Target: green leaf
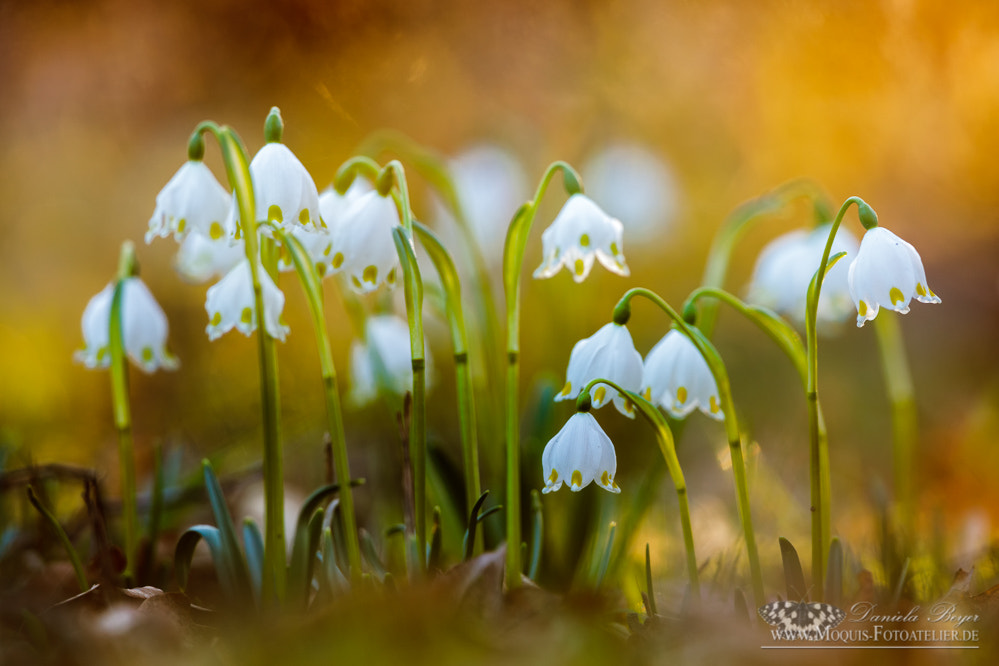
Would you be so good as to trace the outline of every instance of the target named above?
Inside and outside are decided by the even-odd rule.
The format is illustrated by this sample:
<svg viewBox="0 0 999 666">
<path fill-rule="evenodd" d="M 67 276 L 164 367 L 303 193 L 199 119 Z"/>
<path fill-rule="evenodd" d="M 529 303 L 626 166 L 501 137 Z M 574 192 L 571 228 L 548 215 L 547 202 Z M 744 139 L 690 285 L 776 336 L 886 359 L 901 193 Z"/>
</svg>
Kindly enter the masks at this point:
<svg viewBox="0 0 999 666">
<path fill-rule="evenodd" d="M 541 552 L 543 540 L 543 515 L 540 494 L 537 489 L 531 489 L 532 534 L 531 552 L 528 570 L 528 577 L 532 580 L 536 581 L 541 557 Z"/>
<path fill-rule="evenodd" d="M 786 585 L 787 601 L 801 601 L 807 599 L 807 590 L 799 557 L 793 545 L 784 537 L 780 537 L 779 541 L 782 557 Z"/>
<path fill-rule="evenodd" d="M 245 560 L 240 549 L 236 536 L 235 528 L 219 482 L 209 461 L 205 459 L 202 463 L 205 484 L 209 500 L 217 525 L 222 553 L 227 562 L 227 571 L 231 572 L 233 585 L 242 592 L 248 592 L 251 588 Z"/>
<path fill-rule="evenodd" d="M 249 576 L 255 599 L 259 602 L 261 598 L 262 585 L 264 566 L 264 546 L 262 533 L 253 518 L 245 518 L 242 531 L 244 547 L 249 571 Z"/>
<path fill-rule="evenodd" d="M 843 550 L 841 542 L 838 538 L 833 538 L 830 544 L 829 555 L 827 563 L 827 570 L 825 592 L 825 601 L 837 607 L 841 601 L 842 597 L 843 561 Z"/>
<path fill-rule="evenodd" d="M 323 577 L 332 596 L 336 597 L 350 590 L 350 584 L 337 565 L 331 528 L 327 526 L 323 529 L 321 537 L 321 554 Z"/>
<path fill-rule="evenodd" d="M 289 570 L 288 588 L 290 591 L 292 600 L 298 599 L 299 603 L 303 606 L 307 604 L 316 553 L 318 548 L 325 512 L 322 508 L 316 508 L 305 527 L 296 531 L 296 539 Z"/>
<path fill-rule="evenodd" d="M 364 557 L 372 569 L 375 575 L 379 581 L 383 580 L 386 574 L 386 570 L 378 555 L 371 535 L 366 530 L 362 529 L 359 532 L 361 550 Z"/>
<path fill-rule="evenodd" d="M 479 519 L 479 512 L 483 504 L 489 493 L 487 489 L 479 497 L 471 509 L 463 542 L 463 560 L 467 561 L 471 558 L 473 553 L 476 529 Z"/>
<path fill-rule="evenodd" d="M 441 566 L 441 556 L 443 533 L 441 522 L 441 510 L 439 506 L 435 506 L 432 515 L 432 521 L 431 540 L 428 557 L 428 570 L 440 570 Z"/>
<path fill-rule="evenodd" d="M 231 601 L 236 599 L 238 586 L 229 559 L 226 555 L 220 532 L 216 527 L 205 525 L 195 525 L 184 532 L 179 539 L 175 548 L 174 561 L 175 573 L 180 590 L 186 592 L 191 563 L 197 545 L 203 538 L 208 546 L 213 559 L 221 587 L 226 598 Z"/>
</svg>

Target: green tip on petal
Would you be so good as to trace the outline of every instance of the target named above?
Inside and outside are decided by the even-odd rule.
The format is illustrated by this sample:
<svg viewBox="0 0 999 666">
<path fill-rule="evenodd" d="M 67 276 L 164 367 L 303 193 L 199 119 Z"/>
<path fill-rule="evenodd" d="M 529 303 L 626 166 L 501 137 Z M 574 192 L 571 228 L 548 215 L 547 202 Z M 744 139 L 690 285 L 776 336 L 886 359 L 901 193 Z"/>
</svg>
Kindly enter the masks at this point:
<svg viewBox="0 0 999 666">
<path fill-rule="evenodd" d="M 283 135 L 283 122 L 279 108 L 275 106 L 270 111 L 265 122 L 264 131 L 265 141 L 271 143 L 280 142 Z"/>
</svg>

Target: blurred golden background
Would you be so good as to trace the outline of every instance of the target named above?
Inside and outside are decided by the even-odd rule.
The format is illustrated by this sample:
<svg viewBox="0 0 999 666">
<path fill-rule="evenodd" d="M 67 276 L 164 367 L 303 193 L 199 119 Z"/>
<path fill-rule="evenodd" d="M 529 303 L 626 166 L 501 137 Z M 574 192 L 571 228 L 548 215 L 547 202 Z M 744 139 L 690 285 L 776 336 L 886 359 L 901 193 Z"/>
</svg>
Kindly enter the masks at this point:
<svg viewBox="0 0 999 666">
<path fill-rule="evenodd" d="M 132 393 L 140 472 L 148 471 L 152 443 L 186 447 L 196 456 L 228 452 L 246 462 L 259 455 L 255 345 L 235 332 L 211 344 L 205 335 L 204 286 L 185 285 L 171 268 L 176 245 L 170 240 L 141 243 L 157 193 L 184 160 L 187 138 L 198 121 L 210 119 L 236 127 L 252 154 L 262 143 L 263 120 L 271 105 L 282 108 L 286 141 L 322 188 L 370 131 L 391 127 L 450 157 L 483 142 L 503 146 L 519 163 L 530 192 L 548 163 L 563 158 L 587 173 L 593 158 L 611 145 L 639 146 L 658 161 L 658 210 L 644 226 L 622 216 L 631 278 L 614 277 L 598 266 L 582 286 L 563 274 L 542 283 L 523 276 L 523 397 L 528 412 L 540 386 L 561 386 L 571 346 L 609 320 L 615 300 L 630 286 L 650 286 L 677 306 L 699 282 L 711 238 L 733 207 L 794 177 L 813 177 L 837 203 L 859 194 L 877 210 L 881 223 L 918 247 L 941 306 L 920 305 L 902 319 L 921 412 L 920 484 L 925 510 L 942 510 L 954 549 L 972 527 L 988 538 L 999 515 L 997 338 L 999 314 L 999 4 L 969 1 L 781 2 L 324 2 L 316 0 L 250 4 L 225 0 L 174 2 L 0 2 L 0 226 L 0 437 L 17 451 L 10 464 L 59 460 L 97 467 L 115 485 L 115 451 L 108 376 L 73 363 L 84 305 L 113 277 L 122 240 L 136 240 L 143 277 L 167 313 L 180 370 L 148 376 L 132 371 Z M 843 533 L 890 478 L 890 420 L 872 332 L 849 324 L 820 345 L 820 380 L 832 451 L 835 532 Z M 715 336 L 733 377 L 736 401 L 758 447 L 757 480 L 786 490 L 787 518 L 762 510 L 763 534 L 807 529 L 806 406 L 791 368 L 756 330 L 723 310 Z M 300 289 L 284 280 L 291 335 L 280 351 L 288 476 L 305 487 L 317 483 L 323 418 L 317 358 Z M 693 499 L 709 517 L 732 510 L 731 486 L 714 459 L 724 437 L 696 414 L 680 449 Z M 398 455 L 395 427 L 381 407 L 347 414 L 348 444 L 369 484 L 393 484 Z M 446 451 L 458 452 L 446 328 L 431 326 L 430 350 L 440 361 L 428 419 L 434 437 Z M 622 498 L 656 453 L 649 429 L 602 410 L 600 419 L 617 444 Z M 738 250 L 727 287 L 743 294 L 755 257 L 767 240 L 806 221 L 787 215 L 755 226 Z M 329 317 L 342 384 L 346 384 L 350 328 L 332 281 L 328 281 Z M 545 405 L 552 413 L 525 441 L 525 461 L 540 460 L 540 449 L 571 413 L 570 405 Z M 650 308 L 636 307 L 630 327 L 643 355 L 665 331 L 666 321 Z M 563 201 L 554 187 L 533 232 L 524 273 L 540 263 L 540 234 Z M 436 227 L 430 199 L 415 177 L 417 214 Z M 500 460 L 498 432 L 481 432 L 485 460 Z M 556 515 L 584 496 L 546 498 Z M 776 540 L 765 541 L 764 560 L 776 561 Z M 209 145 L 207 161 L 221 177 L 217 152 Z M 498 490 L 502 471 L 492 468 L 485 477 Z M 859 237 L 863 231 L 851 212 L 846 225 Z M 524 483 L 541 487 L 540 466 Z M 484 248 L 497 266 L 500 246 Z"/>
</svg>

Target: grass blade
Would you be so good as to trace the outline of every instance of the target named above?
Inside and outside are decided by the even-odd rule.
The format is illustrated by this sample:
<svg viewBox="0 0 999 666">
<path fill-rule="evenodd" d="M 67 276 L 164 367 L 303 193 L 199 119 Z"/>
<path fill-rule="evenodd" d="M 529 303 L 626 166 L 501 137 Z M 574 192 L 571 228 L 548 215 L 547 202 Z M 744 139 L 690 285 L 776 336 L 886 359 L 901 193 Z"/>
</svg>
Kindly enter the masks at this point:
<svg viewBox="0 0 999 666">
<path fill-rule="evenodd" d="M 805 584 L 803 572 L 797 552 L 791 543 L 785 537 L 780 537 L 779 540 L 785 577 L 787 600 L 796 602 L 807 599 L 807 588 Z M 821 575 L 819 571 L 814 575 Z"/>
</svg>

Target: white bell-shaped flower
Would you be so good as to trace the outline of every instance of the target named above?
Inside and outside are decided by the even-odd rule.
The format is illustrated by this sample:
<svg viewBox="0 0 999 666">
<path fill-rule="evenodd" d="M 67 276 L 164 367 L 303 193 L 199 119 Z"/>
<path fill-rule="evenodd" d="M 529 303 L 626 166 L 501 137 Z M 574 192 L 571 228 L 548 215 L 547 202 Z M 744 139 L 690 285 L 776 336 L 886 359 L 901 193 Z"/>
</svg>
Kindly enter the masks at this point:
<svg viewBox="0 0 999 666">
<path fill-rule="evenodd" d="M 352 287 L 357 293 L 366 293 L 377 289 L 383 282 L 391 286 L 395 284 L 397 273 L 401 270 L 392 232 L 393 228 L 401 224 L 398 211 L 391 197 L 383 197 L 373 190 L 358 197 L 347 209 L 332 231 L 333 241 L 333 256 L 331 264 L 334 273 L 345 272 Z"/>
<path fill-rule="evenodd" d="M 400 396 L 412 390 L 413 379 L 409 329 L 407 321 L 395 315 L 386 314 L 369 317 L 365 323 L 365 337 L 364 341 L 356 340 L 352 343 L 350 355 L 350 374 L 351 384 L 348 395 L 349 402 L 356 407 L 367 405 L 377 398 L 380 387 Z M 425 350 L 425 378 L 429 385 L 432 376 L 432 363 L 429 350 Z"/>
<path fill-rule="evenodd" d="M 174 264 L 175 268 L 184 279 L 190 282 L 200 284 L 225 275 L 246 255 L 242 241 L 233 241 L 225 237 L 214 240 L 195 232 L 186 236 L 181 242 Z"/>
<path fill-rule="evenodd" d="M 216 339 L 234 327 L 245 335 L 250 335 L 257 327 L 252 279 L 249 261 L 244 258 L 217 283 L 208 289 L 205 304 L 210 323 L 205 329 L 211 341 Z M 289 331 L 288 327 L 282 324 L 280 319 L 284 303 L 284 295 L 263 268 L 259 266 L 258 273 L 263 293 L 264 321 L 266 332 L 274 338 L 283 341 Z"/>
<path fill-rule="evenodd" d="M 347 191 L 341 195 L 332 187 L 325 188 L 319 195 L 319 207 L 321 218 L 331 233 L 335 230 L 342 220 L 346 212 L 355 201 L 374 189 L 369 181 L 358 176 L 351 184 Z"/>
<path fill-rule="evenodd" d="M 695 345 L 680 331 L 673 329 L 660 340 L 646 356 L 641 384 L 641 392 L 649 401 L 662 406 L 675 418 L 684 418 L 696 407 L 713 419 L 724 420 L 717 385 L 707 363 Z"/>
<path fill-rule="evenodd" d="M 229 193 L 221 186 L 209 168 L 201 160 L 188 160 L 175 174 L 156 197 L 156 206 L 145 237 L 147 245 L 156 237 L 165 237 L 173 233 L 176 240 L 180 240 L 193 231 L 211 239 L 219 239 L 226 233 L 224 228 L 231 200 Z"/>
<path fill-rule="evenodd" d="M 542 491 L 547 494 L 559 490 L 565 482 L 573 492 L 577 492 L 592 482 L 613 493 L 621 493 L 614 479 L 616 472 L 616 455 L 613 444 L 594 417 L 589 412 L 577 411 L 547 444 L 543 452 L 542 461 L 545 486 Z"/>
<path fill-rule="evenodd" d="M 765 247 L 757 260 L 747 297 L 749 301 L 771 309 L 788 317 L 798 325 L 803 325 L 805 321 L 808 287 L 819 266 L 830 229 L 830 225 L 822 225 L 811 231 L 796 230 L 780 236 Z M 817 321 L 830 324 L 841 322 L 852 312 L 847 277 L 847 262 L 840 260 L 825 272 L 818 305 Z M 830 257 L 844 251 L 849 256 L 856 256 L 858 244 L 854 236 L 842 226 L 838 231 L 831 248 Z"/>
<path fill-rule="evenodd" d="M 874 227 L 865 233 L 856 257 L 849 267 L 848 279 L 850 293 L 858 311 L 857 324 L 860 328 L 866 321 L 875 319 L 882 305 L 902 314 L 909 312 L 909 304 L 912 298 L 924 303 L 940 303 L 941 299 L 929 288 L 920 256 L 913 246 L 883 227 Z"/>
<path fill-rule="evenodd" d="M 627 277 L 629 273 L 622 250 L 623 226 L 619 220 L 610 217 L 585 195 L 578 193 L 569 197 L 551 225 L 542 233 L 543 261 L 533 274 L 535 278 L 549 278 L 555 275 L 563 265 L 571 271 L 575 282 L 581 282 L 587 277 L 596 259 L 611 272 Z"/>
<path fill-rule="evenodd" d="M 566 375 L 566 384 L 555 400 L 574 399 L 591 379 L 604 378 L 614 382 L 624 389 L 637 392 L 642 378 L 643 367 L 641 355 L 635 349 L 632 338 L 626 326 L 612 322 L 604 326 L 591 336 L 576 343 L 571 352 Z M 629 417 L 634 418 L 634 405 L 615 389 L 605 384 L 597 384 L 592 391 L 592 406 L 597 409 L 612 400 L 619 411 Z"/>
<path fill-rule="evenodd" d="M 173 371 L 178 365 L 178 361 L 167 349 L 168 324 L 165 314 L 141 279 L 136 276 L 124 279 L 121 310 L 123 343 L 125 352 L 134 364 L 145 372 L 150 373 L 161 367 Z M 82 316 L 82 330 L 85 348 L 75 352 L 74 358 L 89 368 L 104 368 L 110 365 L 111 358 L 109 342 L 111 308 L 115 283 L 111 283 L 89 301 Z"/>
<path fill-rule="evenodd" d="M 297 227 L 293 227 L 289 233 L 300 241 L 305 250 L 315 267 L 320 278 L 330 273 L 333 256 L 332 245 L 332 236 L 326 228 L 313 230 Z M 278 263 L 279 271 L 290 271 L 295 270 L 294 263 L 286 248 L 282 247 Z"/>
<path fill-rule="evenodd" d="M 287 230 L 297 227 L 315 229 L 323 226 L 318 203 L 318 191 L 313 179 L 304 166 L 288 147 L 279 142 L 268 142 L 257 152 L 250 164 L 250 173 L 253 184 L 257 221 L 268 220 Z M 238 237 L 239 209 L 233 201 L 227 220 L 227 230 L 231 236 Z M 261 231 L 266 234 L 266 228 L 262 226 Z"/>
</svg>

